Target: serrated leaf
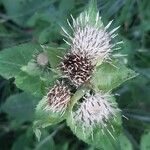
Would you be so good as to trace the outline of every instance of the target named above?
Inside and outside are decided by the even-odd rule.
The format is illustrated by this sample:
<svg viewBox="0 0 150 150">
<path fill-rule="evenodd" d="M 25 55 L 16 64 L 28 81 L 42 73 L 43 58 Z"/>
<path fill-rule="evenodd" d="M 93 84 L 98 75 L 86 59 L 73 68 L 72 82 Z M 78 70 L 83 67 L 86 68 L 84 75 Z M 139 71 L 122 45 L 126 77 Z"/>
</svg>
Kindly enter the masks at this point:
<svg viewBox="0 0 150 150">
<path fill-rule="evenodd" d="M 27 73 L 32 76 L 38 76 L 42 74 L 42 70 L 40 70 L 40 69 L 37 65 L 36 63 L 29 61 L 27 65 L 22 67 L 21 66 L 21 70 Z"/>
<path fill-rule="evenodd" d="M 126 67 L 125 65 L 121 64 L 116 64 L 116 63 L 112 65 L 108 63 L 104 63 L 102 64 L 96 68 L 96 70 L 93 75 L 91 81 L 91 85 L 92 83 L 93 88 L 97 90 L 110 91 L 115 88 L 117 87 L 124 82 L 138 75 L 136 74 L 138 73 L 136 73 L 132 70 Z M 113 66 L 114 65 L 116 66 Z"/>
<path fill-rule="evenodd" d="M 52 73 L 47 75 L 48 79 L 47 81 L 46 78 L 47 80 L 46 76 L 42 76 L 42 79 L 39 78 L 41 77 L 35 77 L 35 78 L 30 75 L 33 75 L 34 68 L 32 66 L 32 70 L 28 70 L 31 74 L 28 75 L 28 74 L 22 72 L 20 69 L 28 63 L 28 61 L 30 61 L 33 56 L 33 55 L 37 48 L 42 48 L 37 45 L 28 43 L 27 44 L 23 44 L 12 48 L 6 49 L 1 52 L 0 59 L 0 74 L 7 78 L 13 77 L 17 77 L 16 78 L 15 82 L 18 87 L 19 88 L 26 91 L 31 93 L 34 95 L 39 96 L 43 95 L 44 91 L 44 82 L 49 81 L 46 83 L 50 83 L 54 81 L 54 79 Z"/>
<path fill-rule="evenodd" d="M 149 143 L 150 139 L 150 131 L 142 135 L 140 145 L 140 149 L 143 150 L 149 150 L 150 148 L 150 141 Z"/>
<path fill-rule="evenodd" d="M 0 52 L 0 74 L 4 77 L 8 79 L 8 78 L 15 77 L 20 72 L 20 68 L 28 63 L 28 62 L 32 57 L 33 52 L 37 49 L 40 48 L 39 46 L 35 44 L 28 43 L 26 44 L 22 44 L 18 46 L 13 47 L 5 49 Z"/>
<path fill-rule="evenodd" d="M 7 113 L 9 117 L 16 121 L 20 123 L 22 123 L 26 121 L 32 121 L 34 117 L 34 112 L 36 105 L 38 101 L 39 100 L 29 94 L 25 93 L 21 93 L 19 94 L 13 95 L 8 98 L 2 107 L 2 110 Z"/>
<path fill-rule="evenodd" d="M 46 97 L 43 97 L 43 99 L 39 101 L 38 106 L 37 104 L 35 115 L 36 113 L 36 121 L 34 123 L 34 130 L 41 129 L 39 128 L 44 128 L 51 125 L 61 122 L 63 119 L 64 121 L 64 117 L 65 113 L 63 116 L 59 113 L 55 113 L 50 110 L 46 110 L 45 108 L 48 104 L 47 105 L 47 101 Z"/>
<path fill-rule="evenodd" d="M 115 119 L 111 119 L 109 120 L 110 124 L 109 123 L 105 129 L 104 127 L 102 132 L 102 128 L 98 125 L 93 127 L 93 131 L 91 133 L 91 131 L 87 129 L 88 130 L 83 130 L 82 125 L 76 122 L 76 120 L 72 117 L 72 113 L 71 111 L 69 116 L 68 114 L 67 123 L 68 125 L 76 136 L 80 139 L 89 144 L 95 147 L 95 148 L 107 150 L 109 149 L 114 150 L 116 150 L 116 147 L 119 147 L 119 145 L 117 141 L 121 132 L 122 128 L 121 114 L 120 113 L 116 114 Z M 114 102 L 115 104 L 115 101 L 116 100 L 112 99 Z M 113 139 L 114 137 L 115 139 L 115 140 Z M 112 127 L 113 125 L 113 129 Z"/>
<path fill-rule="evenodd" d="M 37 79 L 39 76 L 40 80 L 41 80 L 47 83 L 47 84 L 51 84 L 52 83 L 58 78 L 59 78 L 59 75 L 58 75 L 52 71 L 51 70 L 50 68 L 39 68 L 39 66 L 37 66 L 37 64 L 31 61 L 29 61 L 27 65 L 22 67 L 21 70 L 26 73 L 30 76 L 35 76 Z"/>
</svg>

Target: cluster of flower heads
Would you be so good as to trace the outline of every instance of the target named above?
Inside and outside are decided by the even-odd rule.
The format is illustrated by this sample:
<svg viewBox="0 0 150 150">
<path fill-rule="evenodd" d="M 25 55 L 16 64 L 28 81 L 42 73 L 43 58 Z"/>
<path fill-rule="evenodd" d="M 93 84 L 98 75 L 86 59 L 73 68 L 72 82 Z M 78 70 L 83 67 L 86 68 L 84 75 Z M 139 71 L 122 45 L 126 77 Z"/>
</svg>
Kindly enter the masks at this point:
<svg viewBox="0 0 150 150">
<path fill-rule="evenodd" d="M 112 20 L 105 28 L 103 25 L 99 16 L 99 13 L 96 15 L 94 23 L 91 24 L 89 14 L 86 12 L 84 12 L 75 20 L 72 16 L 73 24 L 72 26 L 68 20 L 68 23 L 73 32 L 73 35 L 69 34 L 64 28 L 62 28 L 65 34 L 64 36 L 68 39 L 64 41 L 70 46 L 70 52 L 66 54 L 59 65 L 60 69 L 72 83 L 74 86 L 78 87 L 85 83 L 89 81 L 91 77 L 97 61 L 102 61 L 100 62 L 106 61 L 111 59 L 110 55 L 114 46 L 111 41 L 117 35 L 113 33 L 119 28 L 116 28 L 108 33 L 107 29 L 111 26 Z M 120 110 L 118 109 L 116 104 L 112 102 L 107 98 L 111 95 L 104 94 L 100 92 L 97 92 L 93 94 L 86 93 L 84 97 L 83 96 L 83 101 L 77 104 L 77 109 L 72 111 L 72 117 L 76 124 L 80 124 L 83 129 L 90 129 L 91 133 L 93 128 L 98 125 L 103 129 L 107 129 L 107 125 L 110 119 L 114 119 L 116 115 Z M 63 84 L 59 82 L 48 92 L 47 96 L 47 106 L 43 109 L 50 110 L 57 113 L 64 114 L 71 100 L 71 93 L 68 87 Z M 107 130 L 109 133 L 111 136 L 111 131 Z"/>
</svg>

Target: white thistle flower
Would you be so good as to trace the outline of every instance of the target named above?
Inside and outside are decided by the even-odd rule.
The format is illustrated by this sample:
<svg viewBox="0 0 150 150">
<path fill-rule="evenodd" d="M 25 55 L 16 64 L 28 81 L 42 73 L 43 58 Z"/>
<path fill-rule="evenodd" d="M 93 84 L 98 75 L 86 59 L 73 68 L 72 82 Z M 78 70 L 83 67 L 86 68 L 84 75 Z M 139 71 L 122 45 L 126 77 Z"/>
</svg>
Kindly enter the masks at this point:
<svg viewBox="0 0 150 150">
<path fill-rule="evenodd" d="M 63 84 L 63 81 L 62 83 L 58 82 L 53 88 L 49 90 L 49 93 L 48 91 L 46 98 L 45 96 L 46 102 L 46 106 L 45 104 L 44 110 L 53 112 L 54 113 L 58 113 L 62 115 L 64 114 L 66 110 L 68 105 L 69 105 L 71 94 L 69 88 Z"/>
<path fill-rule="evenodd" d="M 102 130 L 103 134 L 105 129 L 113 138 L 114 138 L 112 134 L 107 127 L 107 125 L 110 125 L 113 130 L 114 130 L 113 126 L 111 125 L 111 121 L 116 118 L 116 114 L 121 110 L 117 107 L 116 103 L 114 103 L 109 99 L 110 97 L 110 95 L 98 93 L 91 95 L 88 93 L 84 98 L 83 102 L 79 104 L 77 110 L 73 111 L 72 116 L 76 123 L 81 125 L 84 133 L 86 131 L 93 132 L 93 128 L 100 126 Z"/>
<path fill-rule="evenodd" d="M 68 20 L 67 21 L 68 23 L 73 32 L 73 35 L 69 34 L 63 27 L 64 35 L 67 39 L 66 41 L 64 38 L 64 40 L 71 48 L 71 52 L 81 54 L 83 55 L 84 54 L 89 57 L 92 61 L 97 60 L 102 60 L 100 61 L 106 60 L 110 60 L 111 54 L 111 53 L 115 47 L 117 45 L 122 43 L 123 42 L 119 42 L 115 44 L 112 43 L 112 39 L 116 37 L 118 35 L 114 32 L 120 27 L 118 27 L 109 32 L 108 29 L 110 26 L 112 22 L 111 20 L 105 28 L 102 22 L 101 23 L 101 19 L 99 16 L 99 11 L 94 19 L 93 17 L 92 19 L 95 20 L 91 22 L 90 14 L 87 13 L 89 12 L 84 12 L 80 14 L 80 16 L 75 20 L 72 16 L 73 24 L 72 26 Z"/>
<path fill-rule="evenodd" d="M 49 63 L 47 52 L 46 52 L 42 50 L 36 50 L 34 54 L 33 53 L 33 57 L 32 60 L 28 63 L 30 63 L 30 66 L 31 64 L 33 68 L 38 68 L 36 69 L 40 70 L 44 72 L 47 72 L 48 74 L 50 67 L 50 61 Z"/>
<path fill-rule="evenodd" d="M 36 60 L 38 65 L 42 66 L 43 67 L 47 66 L 49 63 L 48 57 L 46 53 L 42 52 L 43 53 L 38 54 Z"/>
</svg>

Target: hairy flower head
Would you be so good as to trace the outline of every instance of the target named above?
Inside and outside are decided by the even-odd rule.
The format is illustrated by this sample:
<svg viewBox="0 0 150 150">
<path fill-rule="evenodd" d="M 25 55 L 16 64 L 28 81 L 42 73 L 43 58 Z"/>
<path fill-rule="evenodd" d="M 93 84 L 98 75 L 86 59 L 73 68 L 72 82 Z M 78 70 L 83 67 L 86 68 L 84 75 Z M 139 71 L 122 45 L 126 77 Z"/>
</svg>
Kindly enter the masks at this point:
<svg viewBox="0 0 150 150">
<path fill-rule="evenodd" d="M 99 93 L 95 93 L 94 95 L 90 95 L 89 93 L 84 97 L 83 102 L 82 102 L 78 105 L 77 110 L 73 111 L 73 118 L 77 124 L 80 124 L 84 130 L 92 131 L 94 127 L 99 126 L 103 129 L 105 130 L 106 129 L 109 133 L 110 135 L 109 129 L 107 129 L 107 125 L 111 125 L 110 120 L 114 119 L 115 118 L 117 113 L 120 111 L 117 106 L 115 102 L 114 104 L 109 98 L 110 98 L 110 95 L 103 94 Z M 112 127 L 113 129 L 113 126 Z"/>
<path fill-rule="evenodd" d="M 32 72 L 36 74 L 38 74 L 40 72 L 43 74 L 49 74 L 50 70 L 50 63 L 49 61 L 47 52 L 43 50 L 36 50 L 33 55 L 33 58 L 29 62 L 27 66 L 30 71 L 32 71 L 31 73 L 32 75 Z"/>
<path fill-rule="evenodd" d="M 60 65 L 60 68 L 63 72 L 70 80 L 74 85 L 79 86 L 84 83 L 88 81 L 90 79 L 92 72 L 94 68 L 94 64 L 93 66 L 92 63 L 86 55 L 82 55 L 81 53 L 81 56 L 78 52 L 77 54 L 75 53 L 68 53 L 63 59 Z"/>
<path fill-rule="evenodd" d="M 48 65 L 49 63 L 48 57 L 46 53 L 42 52 L 43 53 L 39 53 L 36 58 L 37 64 L 44 67 Z"/>
<path fill-rule="evenodd" d="M 111 55 L 111 51 L 112 52 L 114 47 L 120 43 L 113 44 L 112 40 L 118 35 L 113 33 L 118 29 L 118 27 L 112 30 L 113 31 L 108 31 L 108 29 L 110 26 L 112 22 L 111 20 L 104 28 L 104 26 L 101 20 L 101 17 L 99 17 L 99 11 L 95 17 L 94 15 L 91 21 L 91 17 L 89 13 L 85 11 L 86 12 L 81 13 L 79 17 L 75 20 L 72 16 L 73 24 L 72 26 L 68 20 L 68 23 L 73 32 L 73 34 L 72 35 L 67 32 L 64 28 L 62 28 L 64 32 L 64 36 L 68 39 L 64 41 L 71 47 L 71 51 L 76 53 L 85 55 L 89 57 L 92 61 L 97 60 L 103 61 L 106 60 L 110 59 Z"/>
<path fill-rule="evenodd" d="M 53 112 L 54 113 L 58 113 L 63 115 L 64 114 L 66 110 L 68 105 L 69 105 L 71 94 L 69 88 L 62 83 L 58 82 L 53 88 L 49 90 L 45 98 L 46 98 L 46 107 L 45 105 L 44 110 Z"/>
</svg>

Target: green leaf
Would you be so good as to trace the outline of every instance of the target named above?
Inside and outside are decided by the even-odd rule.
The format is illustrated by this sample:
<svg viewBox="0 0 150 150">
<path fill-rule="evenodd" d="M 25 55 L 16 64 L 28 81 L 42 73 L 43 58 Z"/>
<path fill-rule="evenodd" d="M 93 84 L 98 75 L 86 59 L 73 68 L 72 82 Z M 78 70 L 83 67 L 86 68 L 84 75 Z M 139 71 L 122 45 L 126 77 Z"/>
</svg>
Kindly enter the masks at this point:
<svg viewBox="0 0 150 150">
<path fill-rule="evenodd" d="M 119 139 L 119 141 L 118 141 L 120 145 L 120 150 L 133 150 L 133 146 L 132 145 L 128 138 L 127 138 L 125 134 L 121 133 L 123 134 L 120 134 Z"/>
<path fill-rule="evenodd" d="M 76 120 L 72 117 L 72 113 L 71 111 L 69 116 L 68 114 L 67 123 L 68 125 L 76 136 L 80 139 L 89 144 L 95 147 L 96 148 L 107 150 L 111 149 L 112 150 L 116 150 L 116 147 L 119 147 L 118 140 L 122 127 L 121 115 L 120 113 L 116 114 L 115 119 L 116 120 L 112 119 L 109 120 L 110 124 L 108 124 L 106 128 L 103 128 L 104 133 L 103 131 L 102 133 L 102 128 L 98 125 L 93 127 L 93 133 L 89 132 L 91 131 L 87 129 L 84 131 L 83 132 L 82 124 L 76 122 Z M 115 102 L 113 103 L 116 103 L 114 99 L 111 99 Z M 113 128 L 111 126 L 112 124 Z M 112 138 L 114 137 L 115 139 Z"/>
<path fill-rule="evenodd" d="M 33 0 L 13 0 L 13 2 L 12 4 L 12 0 L 3 0 L 2 2 L 6 10 L 7 16 L 12 20 L 18 24 L 24 26 L 26 25 L 26 22 L 30 16 L 34 14 L 37 10 L 41 9 L 45 9 L 46 5 L 48 7 L 52 2 L 53 4 L 53 1 L 45 0 L 44 2 L 40 0 L 36 0 L 36 2 Z"/>
<path fill-rule="evenodd" d="M 27 73 L 32 76 L 41 76 L 39 75 L 43 74 L 42 68 L 41 70 L 37 65 L 38 64 L 32 61 L 29 61 L 27 65 L 22 67 L 21 70 Z"/>
<path fill-rule="evenodd" d="M 60 143 L 59 143 L 56 148 L 56 150 L 61 150 L 59 149 L 64 150 L 68 150 L 69 148 L 69 142 L 68 141 L 64 141 Z"/>
<path fill-rule="evenodd" d="M 50 64 L 52 68 L 57 69 L 57 68 L 59 65 L 59 64 L 66 52 L 65 50 L 60 49 L 52 47 L 49 47 L 45 49 L 47 51 Z"/>
<path fill-rule="evenodd" d="M 77 19 L 78 21 L 79 23 L 80 21 L 80 25 L 84 27 L 87 23 L 86 19 L 85 19 L 87 16 L 88 14 L 89 18 L 88 24 L 92 26 L 103 27 L 103 21 L 102 23 L 100 16 L 99 19 L 96 23 L 97 17 L 97 13 L 99 12 L 97 6 L 97 1 L 95 0 L 91 0 L 85 10 L 85 11 L 82 12 Z"/>
<path fill-rule="evenodd" d="M 53 112 L 49 110 L 45 110 L 44 108 L 48 105 L 47 102 L 46 96 L 45 98 L 44 96 L 42 100 L 40 100 L 40 102 L 38 104 L 36 108 L 36 121 L 34 123 L 34 129 L 37 133 L 40 132 L 36 129 L 44 128 L 51 125 L 61 122 L 63 119 L 64 121 L 64 116 L 60 115 L 62 114 L 57 113 L 53 113 Z"/>
<path fill-rule="evenodd" d="M 35 44 L 28 43 L 26 44 L 22 44 L 18 46 L 13 47 L 5 49 L 0 52 L 0 74 L 4 77 L 8 79 L 8 78 L 15 77 L 20 72 L 20 68 L 28 63 L 28 62 L 32 57 L 33 52 L 37 49 L 40 48 L 39 46 Z"/>
<path fill-rule="evenodd" d="M 49 136 L 51 135 L 47 132 L 49 131 L 43 130 L 42 129 L 41 140 L 39 141 L 35 141 L 33 138 L 34 133 L 33 132 L 32 128 L 28 128 L 28 129 L 25 133 L 21 134 L 22 135 L 18 137 L 14 142 L 11 150 L 21 150 L 19 149 L 28 150 L 34 150 L 32 149 L 37 150 L 55 150 L 55 144 L 52 136 Z M 34 144 L 34 149 L 33 147 Z"/>
<path fill-rule="evenodd" d="M 74 105 L 84 96 L 87 91 L 87 89 L 83 87 L 82 87 L 78 89 L 71 98 L 71 103 L 69 109 L 72 110 Z"/>
<path fill-rule="evenodd" d="M 32 128 L 29 127 L 25 132 L 24 134 L 24 132 L 16 139 L 15 140 L 11 149 L 12 150 L 20 150 L 18 149 L 27 150 L 31 150 L 34 148 L 31 148 L 31 142 L 33 142 L 33 133 Z"/>
<path fill-rule="evenodd" d="M 42 132 L 41 136 L 40 141 L 37 142 L 35 146 L 35 149 L 33 150 L 55 150 L 55 145 L 54 140 L 52 135 L 51 137 L 51 133 L 50 135 L 46 130 L 42 130 Z"/>
<path fill-rule="evenodd" d="M 149 150 L 150 148 L 150 131 L 142 135 L 140 145 L 140 149 L 143 150 Z"/>
<path fill-rule="evenodd" d="M 68 11 L 68 14 L 71 10 L 72 9 L 73 9 L 75 4 L 75 0 L 61 0 L 59 5 L 59 9 L 60 13 L 67 13 Z M 68 4 L 69 3 L 69 5 L 65 5 Z"/>
<path fill-rule="evenodd" d="M 40 77 L 31 76 L 24 72 L 20 72 L 16 77 L 15 82 L 16 86 L 21 89 L 32 94 L 33 95 L 38 97 L 42 97 L 45 93 L 46 89 L 45 90 L 45 85 L 44 81 L 41 80 Z"/>
<path fill-rule="evenodd" d="M 122 84 L 124 82 L 138 75 L 136 74 L 138 73 L 136 73 L 132 70 L 126 67 L 125 65 L 121 64 L 116 64 L 116 63 L 112 65 L 108 63 L 104 63 L 99 66 L 98 66 L 96 70 L 93 74 L 91 81 L 91 83 L 94 89 L 98 90 L 109 91 L 110 91 L 115 88 Z M 114 65 L 116 66 L 113 66 Z"/>
<path fill-rule="evenodd" d="M 13 95 L 8 98 L 2 107 L 2 110 L 8 114 L 8 116 L 17 122 L 22 123 L 26 121 L 32 121 L 34 118 L 34 112 L 36 105 L 38 101 L 37 99 L 29 94 L 25 93 L 21 93 L 19 94 Z"/>
<path fill-rule="evenodd" d="M 50 70 L 52 69 L 48 68 L 50 67 L 44 68 L 37 66 L 37 64 L 32 61 L 29 61 L 27 65 L 22 67 L 21 70 L 26 73 L 30 76 L 35 76 L 37 79 L 39 76 L 40 80 L 41 80 L 46 83 L 50 86 L 50 84 L 54 82 L 56 79 L 60 77 L 60 76 Z"/>
</svg>

